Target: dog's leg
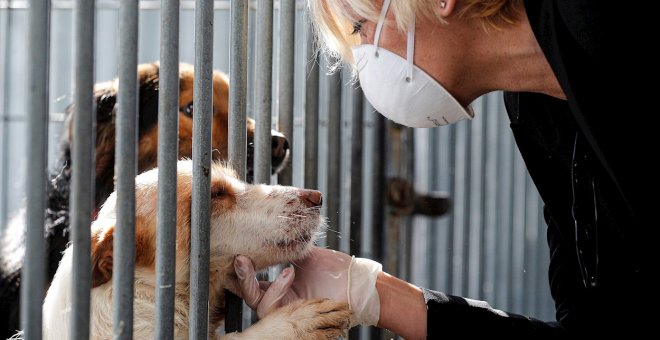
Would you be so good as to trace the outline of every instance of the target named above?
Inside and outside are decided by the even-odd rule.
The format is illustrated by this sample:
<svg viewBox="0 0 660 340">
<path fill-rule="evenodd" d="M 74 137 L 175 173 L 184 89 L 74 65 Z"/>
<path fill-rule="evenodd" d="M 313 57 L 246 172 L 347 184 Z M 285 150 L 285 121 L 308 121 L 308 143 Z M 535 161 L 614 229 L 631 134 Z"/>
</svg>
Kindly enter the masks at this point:
<svg viewBox="0 0 660 340">
<path fill-rule="evenodd" d="M 326 299 L 320 300 L 302 300 L 280 308 L 274 311 L 258 322 L 241 333 L 233 333 L 225 335 L 221 340 L 235 340 L 280 339 L 300 339 L 307 340 L 334 339 L 345 335 L 345 331 L 349 326 L 351 312 L 347 304 Z"/>
</svg>

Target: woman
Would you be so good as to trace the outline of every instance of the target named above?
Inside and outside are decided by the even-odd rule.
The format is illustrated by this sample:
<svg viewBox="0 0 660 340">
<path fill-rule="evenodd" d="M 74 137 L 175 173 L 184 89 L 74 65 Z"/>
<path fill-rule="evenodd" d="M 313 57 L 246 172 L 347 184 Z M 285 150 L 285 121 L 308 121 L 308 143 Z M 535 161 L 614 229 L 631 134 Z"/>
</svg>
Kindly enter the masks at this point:
<svg viewBox="0 0 660 340">
<path fill-rule="evenodd" d="M 643 312 L 658 301 L 651 289 L 652 241 L 658 230 L 650 215 L 658 182 L 647 150 L 651 147 L 651 125 L 643 121 L 650 111 L 651 87 L 636 86 L 658 70 L 640 42 L 650 41 L 650 13 L 636 6 L 601 1 L 517 0 L 308 0 L 311 14 L 325 53 L 355 67 L 366 97 L 380 113 L 401 124 L 416 127 L 431 127 L 449 124 L 474 115 L 467 105 L 482 94 L 502 89 L 514 136 L 530 173 L 544 201 L 550 252 L 549 282 L 556 305 L 556 322 L 545 322 L 493 309 L 487 303 L 421 289 L 382 272 L 378 263 L 323 249 L 316 249 L 293 270 L 288 268 L 273 284 L 258 286 L 249 259 L 238 256 L 235 263 L 241 294 L 260 315 L 299 297 L 327 297 L 348 301 L 354 313 L 353 323 L 374 324 L 391 330 L 407 338 L 435 338 L 462 331 L 470 335 L 509 335 L 539 338 L 576 334 L 590 335 L 622 330 L 641 335 L 657 312 Z"/>
</svg>

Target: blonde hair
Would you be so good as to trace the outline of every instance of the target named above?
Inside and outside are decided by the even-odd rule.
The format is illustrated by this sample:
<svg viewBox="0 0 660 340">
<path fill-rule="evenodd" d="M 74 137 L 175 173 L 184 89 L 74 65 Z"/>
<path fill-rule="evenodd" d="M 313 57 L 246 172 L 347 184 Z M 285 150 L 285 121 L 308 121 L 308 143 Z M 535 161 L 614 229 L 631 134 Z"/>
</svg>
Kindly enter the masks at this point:
<svg viewBox="0 0 660 340">
<path fill-rule="evenodd" d="M 380 8 L 376 8 L 373 4 L 374 0 L 307 0 L 309 13 L 318 42 L 319 51 L 331 60 L 335 60 L 335 63 L 330 63 L 332 70 L 340 66 L 342 61 L 351 65 L 354 63 L 350 47 L 359 43 L 359 37 L 351 35 L 353 24 L 362 19 L 375 22 L 378 20 Z M 488 26 L 498 28 L 503 24 L 512 24 L 516 22 L 517 12 L 522 0 L 460 0 L 462 5 L 457 15 L 480 19 Z M 428 19 L 444 21 L 437 12 L 438 0 L 392 0 L 390 9 L 394 14 L 398 29 L 405 32 L 412 18 Z"/>
</svg>

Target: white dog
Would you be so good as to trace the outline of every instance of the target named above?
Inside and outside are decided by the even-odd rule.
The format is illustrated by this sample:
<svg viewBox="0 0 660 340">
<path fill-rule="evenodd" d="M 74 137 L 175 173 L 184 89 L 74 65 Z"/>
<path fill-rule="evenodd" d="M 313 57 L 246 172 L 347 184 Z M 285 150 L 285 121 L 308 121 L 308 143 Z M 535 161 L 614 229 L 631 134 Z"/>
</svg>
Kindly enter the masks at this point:
<svg viewBox="0 0 660 340">
<path fill-rule="evenodd" d="M 210 250 L 209 338 L 218 338 L 216 330 L 224 319 L 224 288 L 228 277 L 234 275 L 233 260 L 237 254 L 249 255 L 256 268 L 262 269 L 275 264 L 295 260 L 304 256 L 313 243 L 317 235 L 323 231 L 324 219 L 320 216 L 321 194 L 317 191 L 278 186 L 250 185 L 238 180 L 234 172 L 221 165 L 212 165 Z M 140 174 L 136 179 L 136 254 L 134 316 L 134 336 L 137 340 L 154 338 L 156 225 L 157 189 L 157 169 Z M 223 339 L 332 339 L 342 335 L 349 324 L 350 312 L 347 304 L 326 300 L 302 300 L 296 303 L 280 308 L 243 332 L 228 334 Z M 93 339 L 112 339 L 112 281 L 113 239 L 116 217 L 116 194 L 112 193 L 100 211 L 98 218 L 92 225 L 93 288 L 91 292 L 91 333 Z M 178 166 L 175 323 L 175 338 L 186 339 L 188 335 L 190 224 L 192 185 L 192 161 L 179 161 Z M 69 324 L 71 308 L 72 249 L 68 247 L 48 292 L 43 306 L 45 339 L 68 339 L 70 334 Z"/>
</svg>

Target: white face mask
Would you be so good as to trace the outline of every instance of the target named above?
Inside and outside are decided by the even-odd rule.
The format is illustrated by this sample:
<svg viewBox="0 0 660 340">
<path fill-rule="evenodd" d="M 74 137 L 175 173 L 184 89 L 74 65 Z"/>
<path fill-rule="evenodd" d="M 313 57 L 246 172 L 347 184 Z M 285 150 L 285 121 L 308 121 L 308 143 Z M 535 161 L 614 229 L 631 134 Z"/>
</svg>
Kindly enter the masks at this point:
<svg viewBox="0 0 660 340">
<path fill-rule="evenodd" d="M 471 119 L 474 115 L 470 108 L 466 109 L 440 84 L 425 72 L 413 64 L 415 23 L 414 18 L 408 31 L 407 50 L 407 60 L 402 58 L 395 54 L 378 46 L 379 38 L 387 11 L 391 0 L 385 0 L 383 6 L 377 26 L 373 45 L 366 44 L 353 47 L 352 51 L 356 62 L 360 84 L 366 97 L 375 109 L 383 115 L 397 123 L 411 127 L 435 127 L 454 123 L 466 118 Z"/>
</svg>

